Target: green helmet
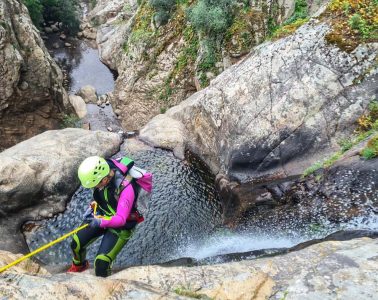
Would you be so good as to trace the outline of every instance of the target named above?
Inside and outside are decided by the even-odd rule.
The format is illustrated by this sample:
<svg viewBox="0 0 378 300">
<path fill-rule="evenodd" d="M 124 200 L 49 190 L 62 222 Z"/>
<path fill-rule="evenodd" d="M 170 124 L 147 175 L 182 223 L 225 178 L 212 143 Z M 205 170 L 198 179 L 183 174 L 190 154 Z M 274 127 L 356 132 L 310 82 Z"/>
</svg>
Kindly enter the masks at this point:
<svg viewBox="0 0 378 300">
<path fill-rule="evenodd" d="M 78 169 L 78 176 L 80 180 L 83 187 L 88 188 L 92 188 L 99 184 L 102 179 L 109 174 L 110 168 L 108 164 L 104 158 L 97 156 L 92 156 L 85 159 L 81 164 Z"/>
</svg>

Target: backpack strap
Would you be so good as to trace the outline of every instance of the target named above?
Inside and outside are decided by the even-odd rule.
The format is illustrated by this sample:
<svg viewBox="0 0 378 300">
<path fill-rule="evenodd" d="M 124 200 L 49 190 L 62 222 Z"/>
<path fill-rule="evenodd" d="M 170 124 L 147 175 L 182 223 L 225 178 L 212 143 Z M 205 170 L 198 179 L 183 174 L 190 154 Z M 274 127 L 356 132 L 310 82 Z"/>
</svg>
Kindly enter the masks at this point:
<svg viewBox="0 0 378 300">
<path fill-rule="evenodd" d="M 128 169 L 126 165 L 127 164 L 122 163 L 122 160 L 120 161 L 113 159 L 111 159 L 111 160 L 117 168 L 121 170 L 121 172 L 125 175 L 127 173 Z"/>
</svg>

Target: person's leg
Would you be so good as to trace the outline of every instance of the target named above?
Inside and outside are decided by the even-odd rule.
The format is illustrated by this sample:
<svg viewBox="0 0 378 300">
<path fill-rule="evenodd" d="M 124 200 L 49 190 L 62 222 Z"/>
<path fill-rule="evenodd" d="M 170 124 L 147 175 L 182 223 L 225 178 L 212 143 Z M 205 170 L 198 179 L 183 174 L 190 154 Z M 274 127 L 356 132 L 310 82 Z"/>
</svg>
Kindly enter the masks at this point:
<svg viewBox="0 0 378 300">
<path fill-rule="evenodd" d="M 97 238 L 104 234 L 105 230 L 101 228 L 91 228 L 89 226 L 79 231 L 73 235 L 73 238 L 71 243 L 71 247 L 73 254 L 73 264 L 77 266 L 83 265 L 86 264 L 86 252 L 87 246 L 94 242 Z"/>
<path fill-rule="evenodd" d="M 132 230 L 124 230 L 108 229 L 104 235 L 97 255 L 95 261 L 95 272 L 96 276 L 106 277 L 110 275 L 112 265 L 116 258 L 116 257 L 123 247 L 131 237 L 132 233 Z"/>
</svg>

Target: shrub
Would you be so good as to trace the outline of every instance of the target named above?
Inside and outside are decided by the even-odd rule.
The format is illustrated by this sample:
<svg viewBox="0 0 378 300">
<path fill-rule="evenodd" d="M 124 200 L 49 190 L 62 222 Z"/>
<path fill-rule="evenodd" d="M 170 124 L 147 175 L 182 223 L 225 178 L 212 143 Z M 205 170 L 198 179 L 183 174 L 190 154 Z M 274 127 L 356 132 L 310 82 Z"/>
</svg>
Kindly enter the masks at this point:
<svg viewBox="0 0 378 300">
<path fill-rule="evenodd" d="M 341 148 L 341 152 L 343 153 L 351 149 L 353 146 L 354 145 L 353 140 L 349 139 L 344 139 L 340 141 L 339 144 Z"/>
<path fill-rule="evenodd" d="M 205 34 L 209 36 L 214 35 L 218 35 L 226 32 L 227 29 L 231 26 L 233 18 L 233 8 L 236 0 L 199 0 L 195 6 L 188 10 L 188 16 L 190 21 L 193 25 L 196 30 Z"/>
<path fill-rule="evenodd" d="M 209 70 L 214 67 L 217 61 L 216 52 L 216 46 L 214 42 L 210 39 L 205 39 L 203 42 L 204 55 L 199 65 L 199 69 L 203 71 L 205 71 Z"/>
<path fill-rule="evenodd" d="M 378 36 L 378 24 L 377 20 L 378 10 L 378 0 L 331 0 L 326 12 L 322 15 L 329 19 L 333 30 L 327 34 L 326 38 L 328 42 L 336 44 L 343 50 L 350 52 L 354 50 L 361 42 L 373 42 L 377 40 Z"/>
<path fill-rule="evenodd" d="M 82 124 L 82 122 L 79 117 L 75 114 L 67 114 L 69 115 L 64 115 L 62 121 L 61 127 L 64 128 L 81 128 Z"/>
<path fill-rule="evenodd" d="M 176 4 L 176 0 L 149 0 L 150 4 L 154 9 L 159 11 L 160 10 L 169 11 L 174 8 Z"/>
<path fill-rule="evenodd" d="M 376 135 L 370 139 L 367 144 L 366 148 L 362 150 L 362 156 L 367 159 L 370 159 L 378 156 L 378 135 Z"/>
<path fill-rule="evenodd" d="M 67 29 L 73 33 L 76 33 L 79 29 L 79 20 L 77 11 L 78 9 L 78 4 L 77 0 L 22 0 L 27 7 L 32 20 L 35 26 L 40 27 L 40 24 L 44 21 L 55 21 L 62 22 Z"/>
<path fill-rule="evenodd" d="M 295 2 L 295 6 L 293 15 L 283 24 L 285 25 L 290 24 L 300 19 L 304 19 L 308 18 L 308 12 L 307 1 L 305 0 L 296 0 Z"/>
<path fill-rule="evenodd" d="M 163 25 L 167 23 L 170 17 L 171 13 L 175 8 L 176 6 L 176 0 L 149 0 L 150 5 L 153 7 L 156 12 L 154 16 L 154 21 L 155 19 L 156 24 Z"/>
</svg>

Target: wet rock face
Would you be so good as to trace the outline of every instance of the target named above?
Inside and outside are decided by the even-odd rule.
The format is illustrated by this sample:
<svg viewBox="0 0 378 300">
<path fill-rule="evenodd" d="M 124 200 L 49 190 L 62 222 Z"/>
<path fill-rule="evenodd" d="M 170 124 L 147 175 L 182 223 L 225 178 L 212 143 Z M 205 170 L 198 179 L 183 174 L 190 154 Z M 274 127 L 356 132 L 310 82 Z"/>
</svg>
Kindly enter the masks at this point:
<svg viewBox="0 0 378 300">
<path fill-rule="evenodd" d="M 67 95 L 62 85 L 63 77 L 60 70 L 47 51 L 37 29 L 33 25 L 26 8 L 21 1 L 14 0 L 8 1 L 1 0 L 0 5 L 0 14 L 1 20 L 0 29 L 0 134 L 2 138 L 0 142 L 0 151 L 48 129 L 57 128 L 59 124 L 59 113 L 71 110 Z"/>
<path fill-rule="evenodd" d="M 120 138 L 117 134 L 96 131 L 92 132 L 80 129 L 71 129 L 48 131 L 16 145 L 0 153 L 0 220 L 1 228 L 0 232 L 1 248 L 7 250 L 22 251 L 22 239 L 18 238 L 20 226 L 25 220 L 50 217 L 54 214 L 64 210 L 66 202 L 78 187 L 77 168 L 86 157 L 93 155 L 109 156 L 117 152 L 121 143 Z"/>
<path fill-rule="evenodd" d="M 349 222 L 351 226 L 353 222 L 366 222 L 378 212 L 378 159 L 365 161 L 355 155 L 329 170 L 322 170 L 304 179 L 288 178 L 284 180 L 272 181 L 265 183 L 239 185 L 232 189 L 227 185 L 222 186 L 224 209 L 224 216 L 227 221 L 262 232 L 278 233 L 283 231 L 308 232 L 311 227 L 315 230 L 330 232 L 340 224 Z"/>
</svg>

